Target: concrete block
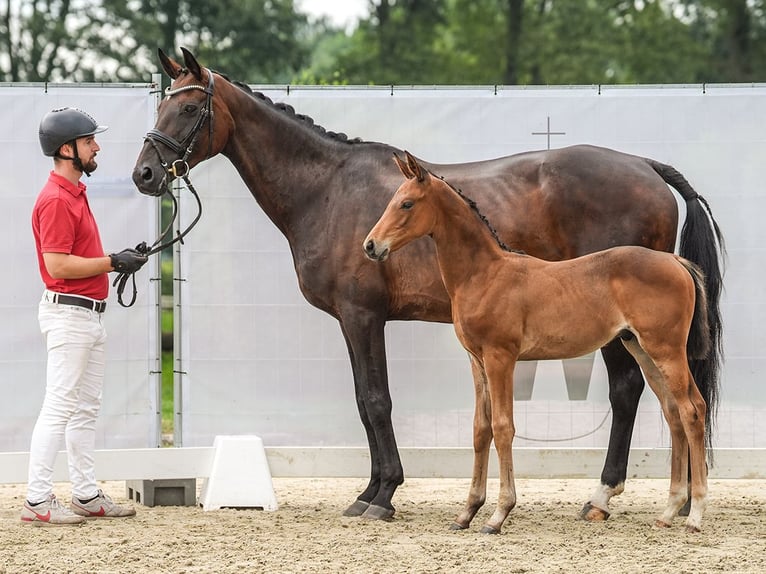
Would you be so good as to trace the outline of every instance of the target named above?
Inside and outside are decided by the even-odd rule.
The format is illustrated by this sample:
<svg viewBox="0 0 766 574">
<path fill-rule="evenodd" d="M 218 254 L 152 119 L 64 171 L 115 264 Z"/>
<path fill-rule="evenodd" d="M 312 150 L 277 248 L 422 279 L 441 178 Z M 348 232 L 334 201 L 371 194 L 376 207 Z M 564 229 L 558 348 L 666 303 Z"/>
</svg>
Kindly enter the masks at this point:
<svg viewBox="0 0 766 574">
<path fill-rule="evenodd" d="M 126 495 L 130 500 L 148 507 L 161 506 L 196 506 L 196 478 L 190 479 L 133 480 L 126 481 Z"/>
</svg>

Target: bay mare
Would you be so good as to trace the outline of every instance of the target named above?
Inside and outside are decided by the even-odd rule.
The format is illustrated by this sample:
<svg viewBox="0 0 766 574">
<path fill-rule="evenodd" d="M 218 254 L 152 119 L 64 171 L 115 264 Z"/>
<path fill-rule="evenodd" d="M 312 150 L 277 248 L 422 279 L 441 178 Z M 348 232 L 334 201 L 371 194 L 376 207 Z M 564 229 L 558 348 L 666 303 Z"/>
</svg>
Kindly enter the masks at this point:
<svg viewBox="0 0 766 574">
<path fill-rule="evenodd" d="M 687 500 L 687 471 L 691 471 L 691 507 L 686 523 L 687 531 L 698 533 L 707 497 L 707 474 L 704 445 L 706 404 L 693 379 L 687 360 L 704 358 L 711 351 L 703 274 L 696 265 L 675 255 L 634 246 L 621 246 L 563 261 L 548 262 L 509 249 L 500 243 L 476 204 L 446 182 L 421 167 L 412 155 L 406 152 L 406 162 L 394 156 L 405 179 L 362 244 L 365 254 L 374 261 L 385 261 L 394 252 L 424 235 L 433 239 L 440 271 L 451 301 L 454 328 L 460 342 L 484 373 L 475 386 L 474 448 L 475 456 L 471 487 L 465 508 L 454 521 L 455 529 L 466 529 L 485 500 L 489 449 L 494 437 L 499 463 L 500 489 L 496 509 L 481 531 L 496 534 L 516 503 L 512 447 L 515 430 L 513 416 L 513 375 L 517 360 L 567 359 L 587 354 L 618 338 L 640 365 L 661 406 L 671 431 L 671 480 L 667 507 L 655 524 L 667 527 Z"/>
<path fill-rule="evenodd" d="M 158 118 L 137 159 L 132 178 L 141 193 L 160 196 L 188 162 L 191 167 L 220 153 L 230 160 L 262 209 L 289 241 L 300 289 L 309 303 L 337 318 L 348 348 L 358 409 L 369 445 L 371 466 L 369 483 L 344 514 L 389 519 L 394 513 L 392 497 L 404 478 L 392 424 L 384 335 L 385 322 L 395 320 L 451 321 L 450 302 L 439 273 L 432 244 L 426 241 L 414 242 L 393 261 L 380 266 L 368 260 L 358 247 L 397 187 L 402 175 L 390 159 L 397 149 L 383 143 L 357 141 L 325 130 L 284 104 L 278 104 L 203 67 L 188 50 L 183 49 L 184 66 L 159 51 L 160 63 L 173 82 L 158 111 Z M 423 162 L 424 167 L 447 177 L 455 185 L 468 187 L 492 217 L 501 240 L 543 260 L 567 259 L 616 245 L 639 245 L 672 252 L 676 238 L 678 211 L 669 183 L 686 201 L 687 217 L 682 232 L 680 253 L 700 266 L 706 274 L 711 336 L 715 350 L 720 351 L 719 295 L 721 290 L 720 233 L 705 202 L 676 169 L 656 161 L 593 146 L 574 146 L 568 148 L 519 154 L 487 161 L 442 165 Z M 624 489 L 631 434 L 644 382 L 638 365 L 619 341 L 610 341 L 601 350 L 608 371 L 612 422 L 608 450 L 599 486 L 581 513 L 586 519 L 603 519 L 609 516 L 609 499 Z M 715 377 L 720 352 L 692 363 L 692 372 L 708 404 L 708 413 L 714 412 L 718 390 Z M 481 368 L 472 361 L 474 377 L 482 377 Z M 182 159 L 179 172 L 172 162 Z"/>
</svg>

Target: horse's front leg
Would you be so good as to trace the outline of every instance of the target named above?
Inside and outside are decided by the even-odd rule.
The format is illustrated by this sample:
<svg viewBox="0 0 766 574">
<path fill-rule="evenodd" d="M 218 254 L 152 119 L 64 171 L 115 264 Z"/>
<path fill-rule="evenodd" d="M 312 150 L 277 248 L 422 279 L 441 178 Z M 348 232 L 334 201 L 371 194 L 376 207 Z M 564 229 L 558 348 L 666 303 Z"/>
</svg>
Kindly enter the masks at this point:
<svg viewBox="0 0 766 574">
<path fill-rule="evenodd" d="M 580 518 L 590 521 L 606 520 L 610 516 L 609 503 L 611 498 L 623 492 L 626 478 L 630 443 L 640 398 L 644 387 L 644 381 L 639 367 L 634 359 L 626 350 L 620 341 L 616 339 L 602 349 L 602 355 L 607 368 L 609 383 L 609 398 L 612 409 L 612 417 L 610 437 L 600 483 L 588 502 L 583 507 L 580 513 Z"/>
<path fill-rule="evenodd" d="M 371 474 L 369 484 L 353 504 L 344 511 L 344 516 L 360 516 L 371 519 L 389 519 L 393 517 L 395 510 L 391 502 L 396 489 L 404 480 L 403 470 L 397 447 L 391 416 L 392 407 L 388 383 L 384 330 L 385 320 L 376 315 L 357 309 L 349 313 L 350 319 L 340 319 L 341 328 L 347 344 L 353 372 L 356 400 L 361 420 L 365 430 L 370 450 Z"/>
<path fill-rule="evenodd" d="M 516 432 L 513 417 L 513 377 L 516 357 L 503 350 L 496 350 L 485 354 L 484 363 L 489 389 L 492 431 L 498 456 L 500 485 L 497 506 L 492 515 L 482 528 L 482 533 L 495 534 L 499 533 L 506 518 L 516 504 L 516 496 L 512 452 L 512 443 Z"/>
<path fill-rule="evenodd" d="M 474 385 L 475 397 L 475 409 L 473 427 L 474 462 L 471 486 L 465 507 L 455 519 L 451 527 L 454 530 L 466 529 L 478 511 L 486 501 L 486 488 L 489 454 L 492 439 L 491 416 L 491 405 L 486 375 L 482 366 L 474 356 L 470 355 Z"/>
</svg>

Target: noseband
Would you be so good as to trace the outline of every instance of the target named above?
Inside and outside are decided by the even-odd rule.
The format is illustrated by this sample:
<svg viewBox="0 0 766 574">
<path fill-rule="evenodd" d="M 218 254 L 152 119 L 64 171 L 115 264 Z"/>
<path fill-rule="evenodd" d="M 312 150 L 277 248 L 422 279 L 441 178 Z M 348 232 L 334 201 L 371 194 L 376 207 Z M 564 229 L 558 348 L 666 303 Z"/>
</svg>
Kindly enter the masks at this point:
<svg viewBox="0 0 766 574">
<path fill-rule="evenodd" d="M 171 220 L 154 243 L 150 247 L 144 242 L 136 246 L 136 250 L 148 256 L 159 252 L 177 242 L 183 243 L 183 239 L 198 222 L 202 214 L 202 206 L 199 195 L 189 179 L 189 170 L 188 159 L 192 153 L 198 137 L 206 121 L 209 127 L 208 148 L 205 160 L 210 158 L 212 154 L 213 124 L 213 115 L 212 100 L 214 92 L 214 74 L 208 69 L 208 86 L 196 84 L 188 85 L 173 90 L 169 87 L 165 90 L 166 98 L 190 90 L 200 90 L 206 93 L 206 100 L 193 127 L 185 137 L 179 141 L 155 128 L 148 131 L 145 138 L 153 147 L 165 172 L 160 187 L 164 188 L 163 193 L 169 195 L 173 206 Z M 163 243 L 172 230 L 172 226 L 178 214 L 178 201 L 172 192 L 170 184 L 175 178 L 182 178 L 197 202 L 198 213 L 189 226 L 170 240 Z M 118 301 L 124 307 L 131 307 L 136 299 L 137 292 L 134 273 L 120 272 L 114 280 L 113 286 L 117 287 Z M 133 291 L 131 300 L 127 303 L 123 302 L 122 294 L 129 278 L 133 279 Z M 163 144 L 179 157 L 171 162 L 166 161 L 157 143 Z M 169 180 L 168 175 L 173 176 Z"/>
</svg>

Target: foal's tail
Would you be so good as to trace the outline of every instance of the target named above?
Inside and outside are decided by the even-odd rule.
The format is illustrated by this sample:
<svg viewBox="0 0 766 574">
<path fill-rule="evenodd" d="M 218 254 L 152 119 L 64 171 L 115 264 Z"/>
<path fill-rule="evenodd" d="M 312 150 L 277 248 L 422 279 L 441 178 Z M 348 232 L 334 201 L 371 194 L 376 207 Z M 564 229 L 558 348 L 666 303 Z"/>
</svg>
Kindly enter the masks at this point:
<svg viewBox="0 0 766 574">
<path fill-rule="evenodd" d="M 706 293 L 706 308 L 709 345 L 709 353 L 701 356 L 697 353 L 689 353 L 689 364 L 696 383 L 707 404 L 706 431 L 706 442 L 709 450 L 712 446 L 712 436 L 718 404 L 720 381 L 720 369 L 723 358 L 722 337 L 722 322 L 719 303 L 723 287 L 723 261 L 725 257 L 725 245 L 720 229 L 713 216 L 707 201 L 694 190 L 684 176 L 674 168 L 651 159 L 644 159 L 662 179 L 678 191 L 685 201 L 687 210 L 686 219 L 681 232 L 679 253 L 682 257 L 695 263 L 701 270 L 704 276 L 704 293 Z M 697 286 L 698 302 L 700 290 L 697 276 L 690 270 Z M 695 307 L 695 323 L 697 319 L 698 312 Z"/>
<path fill-rule="evenodd" d="M 700 267 L 689 260 L 678 257 L 679 261 L 686 269 L 692 277 L 695 288 L 695 300 L 694 311 L 687 342 L 687 356 L 690 362 L 707 358 L 711 351 L 712 344 L 708 316 L 708 303 L 705 288 L 705 277 Z"/>
</svg>

